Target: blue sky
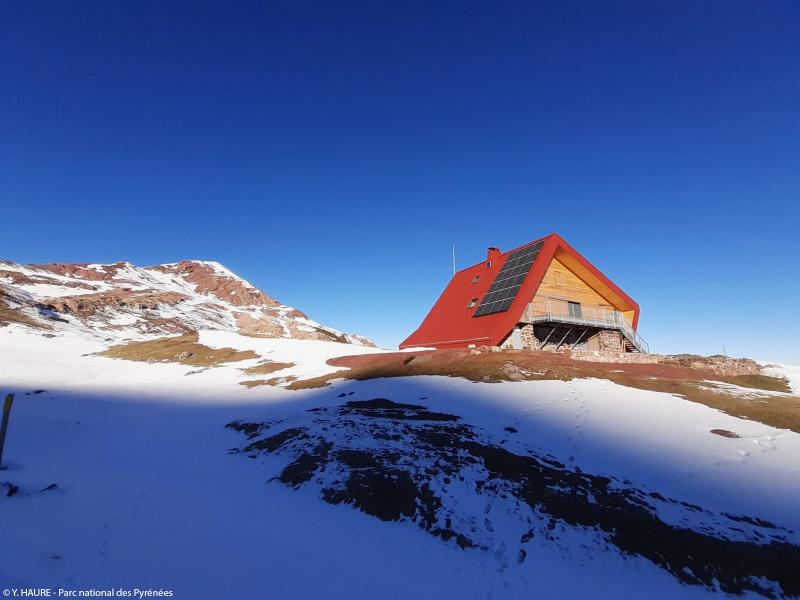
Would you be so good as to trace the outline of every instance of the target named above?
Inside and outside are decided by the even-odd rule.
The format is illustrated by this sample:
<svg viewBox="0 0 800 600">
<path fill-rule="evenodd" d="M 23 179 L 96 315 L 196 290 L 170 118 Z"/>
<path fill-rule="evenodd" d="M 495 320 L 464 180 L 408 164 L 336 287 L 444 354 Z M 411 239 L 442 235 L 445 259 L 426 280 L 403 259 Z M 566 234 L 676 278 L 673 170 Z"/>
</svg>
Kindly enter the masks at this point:
<svg viewBox="0 0 800 600">
<path fill-rule="evenodd" d="M 453 242 L 461 268 L 482 259 L 489 244 L 507 249 L 553 231 L 562 235 L 642 304 L 641 332 L 655 351 L 735 354 L 800 363 L 800 240 L 800 4 L 793 2 L 363 2 L 84 2 L 0 2 L 0 257 L 21 262 L 130 261 L 141 265 L 195 258 L 219 260 L 283 302 L 297 306 L 321 322 L 395 345 L 418 325 L 450 277 Z"/>
</svg>

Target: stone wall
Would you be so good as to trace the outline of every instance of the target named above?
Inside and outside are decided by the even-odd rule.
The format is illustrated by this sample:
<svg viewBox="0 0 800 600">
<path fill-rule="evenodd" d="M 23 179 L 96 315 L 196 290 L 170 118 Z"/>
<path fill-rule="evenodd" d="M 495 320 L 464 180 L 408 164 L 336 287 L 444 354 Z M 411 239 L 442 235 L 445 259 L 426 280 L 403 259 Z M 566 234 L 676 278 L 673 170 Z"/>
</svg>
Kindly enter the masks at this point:
<svg viewBox="0 0 800 600">
<path fill-rule="evenodd" d="M 622 352 L 578 351 L 574 351 L 570 354 L 572 359 L 595 362 L 607 362 L 631 364 L 659 364 L 659 355 L 648 354 L 644 354 L 636 352 Z"/>
<path fill-rule="evenodd" d="M 530 323 L 525 325 L 516 327 L 520 330 L 521 336 L 521 349 L 529 350 L 538 348 L 538 341 L 535 336 L 533 327 Z M 504 349 L 513 349 L 513 330 L 498 347 Z"/>
<path fill-rule="evenodd" d="M 581 349 L 577 350 L 570 350 L 570 344 L 566 344 L 557 350 L 560 353 L 568 353 L 576 359 L 589 361 L 652 364 L 657 363 L 658 359 L 650 355 L 625 351 L 623 334 L 614 330 L 600 330 L 590 338 L 595 342 L 593 346 L 600 349 L 596 350 Z M 536 338 L 533 325 L 527 324 L 522 328 L 522 340 L 524 349 L 538 349 L 540 344 L 543 340 Z M 548 351 L 554 351 L 558 339 L 549 343 L 541 350 Z M 588 338 L 583 341 L 588 343 Z"/>
<path fill-rule="evenodd" d="M 623 337 L 620 332 L 613 330 L 601 330 L 597 333 L 596 338 L 599 344 L 599 352 L 602 354 L 618 354 L 626 352 L 623 345 Z"/>
<path fill-rule="evenodd" d="M 597 341 L 602 354 L 616 355 L 624 351 L 622 334 L 615 331 L 601 331 L 591 337 Z M 539 349 L 541 344 L 546 338 L 549 331 L 540 332 L 538 336 L 532 323 L 518 326 L 521 336 L 521 348 L 529 350 Z M 566 347 L 571 347 L 574 342 L 579 341 L 585 347 L 589 338 L 583 338 L 576 330 L 557 351 L 564 351 Z M 551 337 L 547 344 L 541 349 L 545 351 L 556 351 L 556 346 L 561 340 L 563 332 L 559 331 L 557 335 Z M 499 347 L 506 349 L 512 349 L 512 334 L 510 334 Z"/>
<path fill-rule="evenodd" d="M 761 373 L 762 366 L 750 359 L 740 358 L 733 358 L 720 355 L 708 356 L 702 356 L 682 354 L 680 355 L 661 355 L 659 363 L 692 368 L 710 370 L 720 375 L 728 376 L 751 375 L 757 375 Z"/>
<path fill-rule="evenodd" d="M 522 345 L 523 349 L 537 349 L 539 342 L 535 336 L 534 331 L 533 325 L 529 324 L 525 324 L 521 329 Z"/>
<path fill-rule="evenodd" d="M 598 344 L 600 350 L 572 350 L 565 344 L 558 352 L 577 360 L 599 362 L 630 364 L 664 364 L 706 370 L 725 376 L 760 375 L 762 367 L 757 363 L 749 359 L 731 358 L 723 356 L 669 355 L 646 354 L 635 352 L 625 352 L 622 335 L 618 330 L 600 330 L 594 337 Z M 521 335 L 522 349 L 529 350 L 537 350 L 542 340 L 536 337 L 533 324 L 526 324 L 519 327 Z M 510 334 L 500 347 L 510 350 L 512 336 Z M 555 351 L 555 343 L 548 343 L 543 350 L 548 351 Z"/>
<path fill-rule="evenodd" d="M 671 355 L 646 354 L 631 352 L 604 352 L 592 351 L 580 352 L 572 351 L 571 358 L 578 360 L 596 362 L 607 362 L 631 364 L 662 364 L 710 371 L 722 376 L 734 376 L 757 375 L 761 374 L 762 366 L 750 359 L 732 358 L 721 356 Z"/>
</svg>

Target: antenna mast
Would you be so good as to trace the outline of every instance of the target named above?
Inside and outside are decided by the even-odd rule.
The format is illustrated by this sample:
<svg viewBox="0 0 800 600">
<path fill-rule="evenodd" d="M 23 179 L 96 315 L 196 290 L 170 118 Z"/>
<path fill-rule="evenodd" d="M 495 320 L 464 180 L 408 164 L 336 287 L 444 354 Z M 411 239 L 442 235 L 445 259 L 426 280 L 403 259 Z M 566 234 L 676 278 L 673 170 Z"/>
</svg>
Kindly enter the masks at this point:
<svg viewBox="0 0 800 600">
<path fill-rule="evenodd" d="M 453 243 L 452 250 L 452 259 L 453 275 L 457 274 L 456 273 L 456 265 L 455 250 L 455 246 Z"/>
</svg>

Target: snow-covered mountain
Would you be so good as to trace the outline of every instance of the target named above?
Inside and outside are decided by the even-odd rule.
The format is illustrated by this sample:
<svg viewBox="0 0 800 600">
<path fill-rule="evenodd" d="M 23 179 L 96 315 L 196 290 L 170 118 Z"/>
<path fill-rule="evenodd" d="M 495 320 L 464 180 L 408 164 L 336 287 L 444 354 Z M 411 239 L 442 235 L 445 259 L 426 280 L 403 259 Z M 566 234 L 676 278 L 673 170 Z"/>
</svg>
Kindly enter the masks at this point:
<svg viewBox="0 0 800 600">
<path fill-rule="evenodd" d="M 88 336 L 119 340 L 211 330 L 231 331 L 254 336 L 337 341 L 359 345 L 374 345 L 369 339 L 357 335 L 348 335 L 314 321 L 297 309 L 280 303 L 217 262 L 189 260 L 147 267 L 138 267 L 126 262 L 110 264 L 65 264 L 23 265 L 0 260 L 0 326 L 13 322 L 53 333 L 73 332 Z"/>
</svg>

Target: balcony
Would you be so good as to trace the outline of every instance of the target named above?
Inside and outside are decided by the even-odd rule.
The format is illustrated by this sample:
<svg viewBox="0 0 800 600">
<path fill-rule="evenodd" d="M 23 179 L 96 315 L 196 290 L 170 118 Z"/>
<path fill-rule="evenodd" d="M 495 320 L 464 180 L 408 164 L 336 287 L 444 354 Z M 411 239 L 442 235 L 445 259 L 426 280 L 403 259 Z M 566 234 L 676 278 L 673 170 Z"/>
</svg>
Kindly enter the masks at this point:
<svg viewBox="0 0 800 600">
<path fill-rule="evenodd" d="M 539 323 L 558 323 L 602 329 L 617 330 L 624 336 L 628 350 L 649 354 L 649 346 L 634 330 L 631 325 L 619 311 L 594 307 L 588 307 L 562 300 L 550 299 L 536 300 L 530 304 L 523 315 L 522 322 L 534 324 Z"/>
</svg>

